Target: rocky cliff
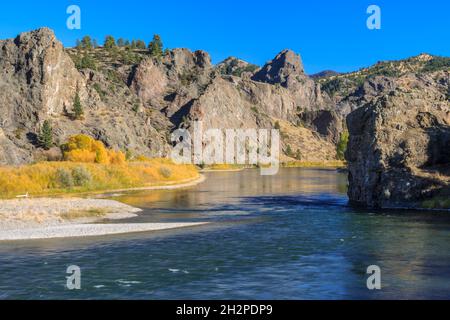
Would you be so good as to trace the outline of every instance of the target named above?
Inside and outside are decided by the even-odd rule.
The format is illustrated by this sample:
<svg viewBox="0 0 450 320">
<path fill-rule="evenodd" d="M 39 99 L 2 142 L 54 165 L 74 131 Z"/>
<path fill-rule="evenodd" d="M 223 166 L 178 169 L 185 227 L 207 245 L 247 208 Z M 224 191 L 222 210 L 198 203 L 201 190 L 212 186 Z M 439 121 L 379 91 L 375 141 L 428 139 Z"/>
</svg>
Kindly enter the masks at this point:
<svg viewBox="0 0 450 320">
<path fill-rule="evenodd" d="M 313 116 L 306 117 L 302 112 L 316 112 L 331 108 L 331 100 L 321 92 L 319 85 L 305 75 L 300 56 L 288 50 L 283 51 L 261 69 L 244 61 L 232 57 L 214 67 L 207 52 L 182 49 L 171 50 L 158 59 L 151 57 L 147 50 L 119 48 L 65 49 L 50 29 L 43 28 L 38 30 L 24 33 L 14 39 L 0 41 L 0 164 L 21 164 L 45 159 L 50 155 L 38 147 L 37 137 L 43 122 L 48 119 L 53 125 L 55 149 L 71 135 L 84 133 L 102 141 L 109 147 L 147 156 L 167 156 L 170 144 L 168 138 L 173 130 L 181 126 L 190 128 L 193 121 L 200 120 L 204 122 L 205 129 L 272 128 L 282 120 L 291 134 L 283 133 L 283 149 L 293 157 L 300 154 L 300 149 L 317 151 L 303 152 L 302 160 L 335 159 L 334 130 L 330 134 L 328 127 L 339 128 L 338 122 L 343 120 L 332 117 L 334 124 L 319 122 Z M 76 120 L 72 117 L 73 101 L 78 92 L 84 111 L 84 118 Z"/>
<path fill-rule="evenodd" d="M 450 176 L 450 104 L 449 99 L 450 71 L 441 71 L 433 73 L 420 75 L 408 74 L 395 79 L 379 78 L 373 79 L 368 89 L 364 85 L 361 90 L 368 91 L 371 98 L 362 100 L 369 101 L 348 116 L 347 123 L 350 134 L 350 139 L 346 155 L 349 165 L 349 198 L 355 204 L 376 208 L 405 208 L 422 206 L 423 201 L 438 196 L 449 196 Z M 375 95 L 370 91 L 375 87 L 383 94 Z"/>
<path fill-rule="evenodd" d="M 251 128 L 273 128 L 278 121 L 285 121 L 295 128 L 301 123 L 300 114 L 302 110 L 320 110 L 328 107 L 329 98 L 321 93 L 320 87 L 305 75 L 300 57 L 291 51 L 285 50 L 260 70 L 241 60 L 234 58 L 229 58 L 216 66 L 211 65 L 209 54 L 199 51 L 193 53 L 185 49 L 175 49 L 158 61 L 151 58 L 144 59 L 136 68 L 131 81 L 132 87 L 147 107 L 156 109 L 166 115 L 174 127 L 182 126 L 190 129 L 193 121 L 203 121 L 205 129 L 214 128 L 230 129 Z M 291 130 L 291 140 L 283 139 L 283 150 L 290 150 L 297 154 L 297 150 L 310 148 L 309 144 L 321 146 L 321 153 L 304 152 L 302 160 L 335 159 L 336 153 L 332 140 L 328 139 L 328 133 L 316 135 L 316 128 L 309 126 L 303 126 L 303 130 Z M 310 139 L 305 139 L 305 133 Z M 251 71 L 256 70 L 255 76 Z"/>
<path fill-rule="evenodd" d="M 168 147 L 164 136 L 152 126 L 153 118 L 149 115 L 133 111 L 134 106 L 139 100 L 125 84 L 118 79 L 116 83 L 107 78 L 103 73 L 87 69 L 79 71 L 70 57 L 50 29 L 43 28 L 36 31 L 24 33 L 13 39 L 0 42 L 0 164 L 21 164 L 41 160 L 43 155 L 37 144 L 37 134 L 44 120 L 50 120 L 53 126 L 56 145 L 64 142 L 70 135 L 85 133 L 103 141 L 109 147 L 123 150 L 130 149 L 142 154 L 155 155 L 162 155 Z M 71 119 L 72 106 L 76 92 L 80 95 L 85 114 L 84 119 L 80 120 Z M 110 90 L 103 90 L 106 86 Z"/>
</svg>

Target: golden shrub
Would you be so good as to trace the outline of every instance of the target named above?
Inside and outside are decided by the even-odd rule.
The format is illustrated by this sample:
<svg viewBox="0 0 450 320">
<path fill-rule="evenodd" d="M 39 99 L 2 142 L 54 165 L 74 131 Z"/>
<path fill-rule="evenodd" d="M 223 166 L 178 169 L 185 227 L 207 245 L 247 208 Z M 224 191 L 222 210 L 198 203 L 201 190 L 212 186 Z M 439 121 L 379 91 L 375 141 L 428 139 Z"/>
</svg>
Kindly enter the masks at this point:
<svg viewBox="0 0 450 320">
<path fill-rule="evenodd" d="M 126 158 L 125 154 L 120 151 L 115 151 L 111 150 L 107 153 L 109 153 L 109 160 L 111 164 L 118 165 L 124 165 L 126 162 Z"/>
<path fill-rule="evenodd" d="M 80 134 L 69 138 L 68 142 L 61 147 L 64 154 L 64 160 L 72 162 L 107 164 L 122 165 L 126 163 L 126 156 L 120 151 L 108 150 L 101 141 L 98 141 L 86 135 Z"/>
<path fill-rule="evenodd" d="M 64 154 L 64 157 L 66 161 L 74 162 L 87 163 L 92 163 L 96 162 L 96 153 L 94 153 L 88 150 L 82 149 L 75 149 L 77 150 L 72 150 Z"/>
</svg>

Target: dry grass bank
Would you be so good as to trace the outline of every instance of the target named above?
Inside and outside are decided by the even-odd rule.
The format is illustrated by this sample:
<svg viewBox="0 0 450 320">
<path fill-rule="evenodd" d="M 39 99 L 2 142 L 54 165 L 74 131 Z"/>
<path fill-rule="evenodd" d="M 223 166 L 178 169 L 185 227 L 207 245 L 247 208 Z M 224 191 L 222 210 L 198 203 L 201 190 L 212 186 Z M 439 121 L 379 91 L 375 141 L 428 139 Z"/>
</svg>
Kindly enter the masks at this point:
<svg viewBox="0 0 450 320">
<path fill-rule="evenodd" d="M 154 186 L 176 183 L 178 181 L 182 182 L 190 179 L 194 180 L 200 176 L 195 166 L 189 165 L 177 165 L 167 159 L 149 159 L 144 161 L 134 162 L 128 162 L 120 164 L 79 163 L 75 162 L 47 162 L 17 167 L 0 167 L 0 198 L 13 198 L 19 195 L 41 196 L 48 195 L 78 193 L 96 191 Z"/>
<path fill-rule="evenodd" d="M 325 161 L 294 161 L 282 163 L 282 167 L 291 168 L 297 168 L 295 167 L 302 168 L 344 168 L 347 166 L 346 162 L 337 160 L 329 160 Z"/>
</svg>

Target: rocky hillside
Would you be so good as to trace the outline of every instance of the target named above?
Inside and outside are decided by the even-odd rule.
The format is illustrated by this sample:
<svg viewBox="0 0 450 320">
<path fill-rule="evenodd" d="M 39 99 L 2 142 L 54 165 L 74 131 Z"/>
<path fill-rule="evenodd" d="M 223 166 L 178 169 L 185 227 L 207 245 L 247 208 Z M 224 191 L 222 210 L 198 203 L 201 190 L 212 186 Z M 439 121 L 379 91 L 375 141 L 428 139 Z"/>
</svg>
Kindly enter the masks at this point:
<svg viewBox="0 0 450 320">
<path fill-rule="evenodd" d="M 396 79 L 411 74 L 422 75 L 426 75 L 437 71 L 450 69 L 450 58 L 444 57 L 434 56 L 427 54 L 421 54 L 421 55 L 403 60 L 378 62 L 376 65 L 354 72 L 343 74 L 330 74 L 314 78 L 321 86 L 322 91 L 328 94 L 332 99 L 339 113 L 345 116 L 371 100 L 392 90 L 393 88 L 392 79 Z"/>
<path fill-rule="evenodd" d="M 70 136 L 80 133 L 84 133 L 103 141 L 108 147 L 124 150 L 131 149 L 138 153 L 153 155 L 162 155 L 167 148 L 164 132 L 157 129 L 155 117 L 149 111 L 136 112 L 135 105 L 140 103 L 138 98 L 120 77 L 115 78 L 121 73 L 104 73 L 90 69 L 77 70 L 74 63 L 52 31 L 45 27 L 36 31 L 22 34 L 16 38 L 0 42 L 0 164 L 17 164 L 28 163 L 45 158 L 45 153 L 38 148 L 37 135 L 44 120 L 50 120 L 54 130 L 55 145 L 62 143 Z M 73 120 L 71 115 L 74 98 L 78 91 L 86 116 L 81 120 Z"/>
<path fill-rule="evenodd" d="M 335 159 L 336 155 L 335 138 L 337 132 L 331 132 L 326 128 L 340 128 L 341 119 L 327 118 L 325 122 L 314 122 L 317 112 L 333 108 L 328 95 L 322 93 L 319 85 L 305 75 L 300 57 L 287 49 L 261 69 L 235 58 L 230 58 L 216 66 L 212 65 L 209 55 L 203 51 L 192 52 L 186 49 L 176 49 L 168 51 L 160 58 L 152 58 L 147 50 L 119 48 L 65 49 L 50 29 L 44 28 L 35 31 L 24 33 L 13 39 L 0 41 L 0 99 L 0 164 L 22 164 L 45 159 L 50 156 L 57 158 L 58 146 L 73 134 L 84 133 L 104 142 L 107 147 L 127 151 L 134 155 L 165 156 L 170 148 L 168 138 L 173 130 L 181 126 L 190 128 L 192 121 L 203 120 L 206 128 L 274 128 L 281 121 L 286 124 L 291 135 L 283 134 L 283 149 L 288 156 L 309 160 Z M 49 120 L 53 127 L 55 146 L 54 150 L 44 151 L 39 146 L 37 137 L 44 120 Z M 73 101 L 78 93 L 85 114 L 81 119 L 74 119 Z M 296 152 L 302 150 L 321 150 L 318 152 Z M 308 112 L 314 112 L 314 116 L 304 117 Z M 325 128 L 315 128 L 319 124 Z"/>
</svg>

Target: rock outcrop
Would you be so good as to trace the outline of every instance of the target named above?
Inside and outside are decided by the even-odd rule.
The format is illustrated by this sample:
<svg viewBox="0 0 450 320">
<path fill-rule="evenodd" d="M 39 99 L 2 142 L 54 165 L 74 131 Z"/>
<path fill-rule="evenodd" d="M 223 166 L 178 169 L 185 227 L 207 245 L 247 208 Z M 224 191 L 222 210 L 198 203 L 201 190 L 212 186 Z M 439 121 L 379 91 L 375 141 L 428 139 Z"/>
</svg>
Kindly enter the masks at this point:
<svg viewBox="0 0 450 320">
<path fill-rule="evenodd" d="M 297 77 L 303 78 L 305 75 L 304 68 L 301 59 L 300 55 L 297 54 L 290 50 L 282 50 L 274 59 L 269 62 L 259 71 L 253 76 L 253 80 L 273 84 L 279 84 L 287 88 L 289 87 L 291 83 L 298 81 Z"/>
<path fill-rule="evenodd" d="M 109 147 L 124 150 L 129 149 L 141 154 L 162 156 L 168 149 L 164 133 L 159 133 L 144 114 L 137 114 L 133 109 L 137 99 L 125 84 L 113 83 L 100 72 L 86 69 L 81 72 L 77 70 L 73 61 L 50 29 L 43 28 L 35 31 L 23 33 L 14 39 L 0 41 L 0 164 L 21 164 L 41 160 L 37 155 L 43 152 L 38 152 L 37 135 L 44 120 L 51 120 L 55 143 L 62 143 L 71 135 L 85 133 L 103 141 Z M 78 91 L 84 110 L 85 116 L 83 120 L 73 120 L 70 116 L 74 99 Z"/>
<path fill-rule="evenodd" d="M 22 120 L 35 121 L 38 116 L 49 116 L 62 113 L 64 108 L 70 108 L 77 86 L 84 89 L 84 81 L 78 72 L 69 56 L 65 54 L 62 44 L 57 41 L 52 31 L 46 27 L 33 32 L 20 34 L 17 38 L 0 42 L 1 54 L 0 58 L 1 90 L 3 105 L 9 105 L 18 106 L 18 108 L 5 108 L 5 113 L 2 112 L 2 116 L 9 115 L 13 120 Z M 81 95 L 87 95 L 84 90 Z M 34 111 L 34 114 L 30 113 L 30 109 Z"/>
<path fill-rule="evenodd" d="M 305 74 L 300 56 L 288 50 L 282 52 L 262 69 L 236 58 L 229 58 L 217 66 L 213 66 L 209 55 L 203 51 L 192 52 L 187 49 L 172 49 L 158 59 L 138 50 L 132 51 L 121 48 L 109 50 L 103 48 L 91 49 L 65 49 L 49 28 L 43 28 L 35 31 L 23 33 L 15 39 L 0 41 L 0 164 L 20 164 L 53 158 L 56 152 L 45 152 L 39 148 L 37 136 L 44 121 L 49 120 L 53 127 L 55 146 L 65 142 L 69 136 L 81 133 L 89 135 L 104 142 L 107 147 L 129 151 L 135 155 L 162 156 L 168 155 L 170 132 L 181 126 L 190 128 L 193 121 L 202 120 L 206 129 L 273 128 L 277 122 L 284 121 L 291 134 L 288 140 L 283 134 L 283 151 L 298 147 L 310 150 L 328 150 L 324 152 L 304 152 L 306 159 L 320 159 L 324 153 L 327 159 L 334 157 L 333 138 L 329 139 L 330 130 L 301 122 L 306 126 L 300 130 L 293 130 L 300 124 L 299 115 L 300 110 L 316 111 L 330 107 L 327 95 L 322 94 L 320 87 Z M 71 117 L 74 98 L 78 92 L 84 111 L 83 119 L 75 120 Z M 325 130 L 322 135 L 315 132 Z"/>
<path fill-rule="evenodd" d="M 257 66 L 242 60 L 234 57 L 230 57 L 215 66 L 215 69 L 219 71 L 219 73 L 223 75 L 243 77 L 244 78 L 251 78 L 255 72 L 261 69 Z"/>
<path fill-rule="evenodd" d="M 192 121 L 203 121 L 204 129 L 273 128 L 278 120 L 290 122 L 294 127 L 299 124 L 299 109 L 318 110 L 324 106 L 327 98 L 323 96 L 318 85 L 304 74 L 303 67 L 299 56 L 290 51 L 283 51 L 268 65 L 251 78 L 249 64 L 235 58 L 229 58 L 212 69 L 208 54 L 200 51 L 193 53 L 185 49 L 176 49 L 159 61 L 149 58 L 145 60 L 136 68 L 132 81 L 132 87 L 141 99 L 144 105 L 158 109 L 165 114 L 175 127 L 183 126 L 191 129 Z M 309 141 L 319 146 L 331 141 L 314 134 L 315 127 L 310 126 L 301 130 L 291 130 L 294 139 L 301 141 Z M 305 158 L 319 159 L 319 155 L 305 152 Z M 327 152 L 327 158 L 335 158 L 335 152 Z M 306 133 L 309 139 L 302 139 Z M 326 150 L 333 150 L 327 144 Z"/>
<path fill-rule="evenodd" d="M 380 80 L 378 85 L 382 87 L 385 94 L 372 99 L 366 104 L 349 115 L 347 122 L 350 138 L 346 156 L 349 163 L 349 198 L 352 203 L 373 208 L 407 208 L 420 206 L 422 201 L 443 193 L 447 194 L 450 184 L 450 110 L 449 93 L 450 74 L 447 70 L 427 75 L 417 76 L 410 74 L 391 81 Z"/>
<path fill-rule="evenodd" d="M 306 110 L 318 110 L 325 109 L 331 106 L 331 101 L 327 95 L 322 93 L 320 85 L 316 83 L 305 74 L 304 69 L 300 55 L 297 54 L 290 50 L 284 50 L 270 61 L 260 70 L 255 73 L 251 80 L 280 86 L 287 89 L 290 93 L 293 99 L 297 109 Z"/>
</svg>

